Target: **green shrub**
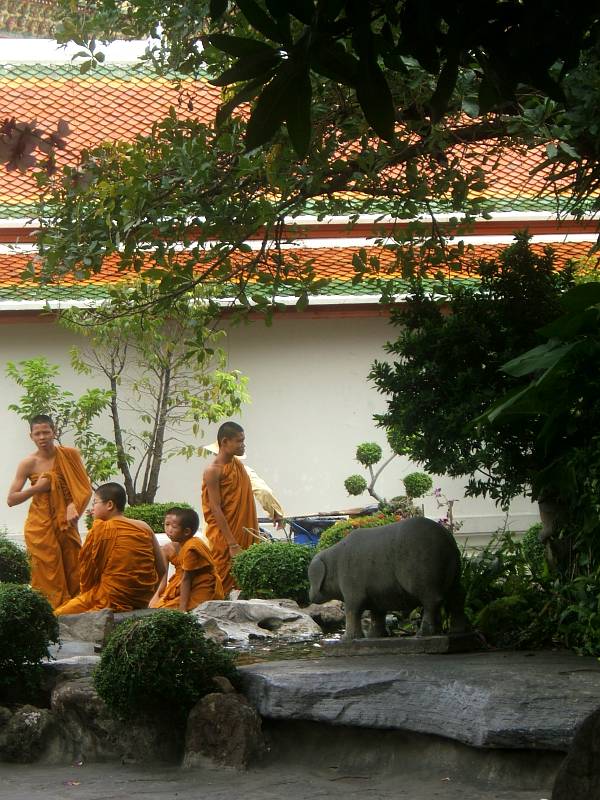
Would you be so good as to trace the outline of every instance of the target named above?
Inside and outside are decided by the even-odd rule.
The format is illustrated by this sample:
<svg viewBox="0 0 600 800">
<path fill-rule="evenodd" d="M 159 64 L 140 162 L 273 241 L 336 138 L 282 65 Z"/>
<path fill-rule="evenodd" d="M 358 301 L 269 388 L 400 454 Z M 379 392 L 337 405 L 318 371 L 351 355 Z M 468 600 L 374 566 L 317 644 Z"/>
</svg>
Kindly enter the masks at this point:
<svg viewBox="0 0 600 800">
<path fill-rule="evenodd" d="M 379 462 L 382 457 L 382 448 L 376 443 L 363 443 L 357 446 L 356 455 L 356 460 L 364 466 L 371 466 Z"/>
<path fill-rule="evenodd" d="M 546 564 L 545 549 L 539 538 L 542 527 L 542 523 L 535 523 L 525 533 L 521 541 L 521 545 L 524 557 L 529 566 L 532 573 L 537 575 L 542 573 Z"/>
<path fill-rule="evenodd" d="M 0 583 L 0 696 L 7 696 L 17 688 L 26 696 L 27 692 L 33 693 L 39 688 L 42 672 L 41 661 L 49 656 L 49 644 L 58 642 L 59 635 L 58 622 L 48 601 L 41 593 L 22 584 Z"/>
<path fill-rule="evenodd" d="M 93 679 L 99 695 L 113 714 L 121 719 L 155 719 L 169 717 L 180 723 L 184 722 L 189 711 L 200 698 L 216 689 L 213 680 L 214 676 L 224 676 L 236 683 L 237 675 L 232 656 L 219 645 L 206 638 L 200 625 L 193 616 L 176 611 L 160 610 L 151 615 L 130 620 L 118 626 L 109 638 Z"/>
<path fill-rule="evenodd" d="M 266 542 L 254 544 L 248 549 L 234 557 L 232 565 L 232 573 L 241 590 L 243 598 L 288 598 L 296 601 L 301 605 L 308 603 L 309 582 L 307 572 L 309 564 L 315 552 L 314 548 L 289 542 Z"/>
<path fill-rule="evenodd" d="M 4 536 L 0 535 L 0 583 L 28 584 L 30 581 L 31 573 L 29 559 L 26 551 L 14 543 L 10 541 Z"/>
<path fill-rule="evenodd" d="M 323 532 L 320 537 L 316 550 L 318 552 L 336 544 L 344 538 L 350 532 L 359 528 L 371 528 L 378 527 L 389 524 L 398 520 L 398 515 L 379 513 L 374 515 L 368 516 L 351 518 L 347 520 L 341 520 Z"/>
<path fill-rule="evenodd" d="M 344 485 L 349 495 L 357 496 L 363 493 L 367 488 L 368 484 L 364 477 L 355 473 L 344 480 Z"/>
<path fill-rule="evenodd" d="M 183 502 L 169 502 L 165 503 L 156 503 L 142 504 L 134 506 L 125 506 L 124 515 L 132 519 L 142 520 L 148 524 L 156 534 L 164 532 L 164 518 L 168 509 L 175 506 L 186 508 L 191 508 L 190 504 Z M 93 521 L 93 516 L 89 512 L 86 516 L 86 523 L 89 529 Z"/>
<path fill-rule="evenodd" d="M 421 472 L 415 472 L 407 475 L 402 479 L 405 487 L 406 493 L 409 498 L 413 499 L 421 497 L 431 490 L 433 483 L 432 479 L 428 474 Z"/>
</svg>

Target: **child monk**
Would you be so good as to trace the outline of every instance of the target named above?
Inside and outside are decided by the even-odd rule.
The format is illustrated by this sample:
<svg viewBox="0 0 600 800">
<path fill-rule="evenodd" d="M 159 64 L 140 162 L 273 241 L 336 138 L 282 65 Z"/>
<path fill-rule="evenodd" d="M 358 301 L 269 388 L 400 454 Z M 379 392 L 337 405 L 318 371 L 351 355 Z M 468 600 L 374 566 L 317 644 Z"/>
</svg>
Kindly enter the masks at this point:
<svg viewBox="0 0 600 800">
<path fill-rule="evenodd" d="M 159 588 L 149 604 L 151 608 L 170 608 L 188 611 L 206 601 L 224 598 L 222 586 L 216 567 L 208 548 L 196 534 L 199 527 L 199 517 L 194 509 L 174 507 L 166 511 L 164 529 L 170 540 L 162 549 L 166 559 L 175 566 L 175 572 L 167 584 L 167 572 L 163 575 Z"/>
<path fill-rule="evenodd" d="M 217 440 L 219 451 L 215 459 L 204 472 L 202 490 L 202 508 L 207 525 L 206 535 L 211 545 L 211 552 L 219 573 L 226 596 L 236 586 L 231 571 L 231 561 L 233 556 L 249 547 L 255 540 L 252 534 L 258 528 L 256 508 L 250 478 L 240 458 L 245 453 L 245 436 L 243 428 L 237 423 L 231 421 L 221 424 L 217 434 Z"/>
<path fill-rule="evenodd" d="M 91 485 L 78 450 L 57 444 L 55 426 L 51 417 L 41 413 L 30 420 L 30 437 L 36 447 L 36 451 L 21 461 L 9 490 L 7 502 L 11 507 L 32 499 L 24 528 L 25 543 L 31 560 L 31 585 L 46 596 L 54 609 L 79 593 L 79 569 L 78 562 L 81 545 L 78 524 L 79 517 L 84 513 L 92 493 Z M 27 480 L 31 484 L 24 489 Z"/>
<path fill-rule="evenodd" d="M 126 493 L 121 485 L 111 482 L 98 487 L 94 495 L 92 511 L 94 522 L 86 538 L 80 554 L 80 594 L 55 610 L 56 615 L 72 614 L 109 608 L 118 612 L 146 608 L 166 568 L 160 546 L 152 530 L 145 522 L 126 518 L 123 513 L 126 503 Z"/>
</svg>

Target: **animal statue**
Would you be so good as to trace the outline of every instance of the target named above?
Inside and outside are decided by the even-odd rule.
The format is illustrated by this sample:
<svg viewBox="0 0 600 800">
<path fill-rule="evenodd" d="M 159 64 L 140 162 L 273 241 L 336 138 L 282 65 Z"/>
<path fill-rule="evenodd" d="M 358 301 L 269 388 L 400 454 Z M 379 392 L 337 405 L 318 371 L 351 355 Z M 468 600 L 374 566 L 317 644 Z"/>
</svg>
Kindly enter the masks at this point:
<svg viewBox="0 0 600 800">
<path fill-rule="evenodd" d="M 385 637 L 385 612 L 396 610 L 406 615 L 420 605 L 424 609 L 418 636 L 441 634 L 441 608 L 445 608 L 451 619 L 450 633 L 464 632 L 467 626 L 464 611 L 464 592 L 460 583 L 461 563 L 459 550 L 452 534 L 440 524 L 424 517 L 414 517 L 374 529 L 357 529 L 333 546 L 316 554 L 309 566 L 310 602 L 320 603 L 333 599 L 343 600 L 345 607 L 347 640 L 363 637 L 361 619 L 363 611 L 370 610 L 371 620 L 368 637 Z"/>
</svg>

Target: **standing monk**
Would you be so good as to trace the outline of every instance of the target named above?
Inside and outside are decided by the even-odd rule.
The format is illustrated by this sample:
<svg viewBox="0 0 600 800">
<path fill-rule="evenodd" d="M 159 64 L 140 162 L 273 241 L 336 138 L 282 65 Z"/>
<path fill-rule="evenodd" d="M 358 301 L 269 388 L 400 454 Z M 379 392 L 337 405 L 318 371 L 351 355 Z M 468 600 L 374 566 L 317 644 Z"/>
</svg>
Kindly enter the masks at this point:
<svg viewBox="0 0 600 800">
<path fill-rule="evenodd" d="M 256 510 L 251 482 L 242 462 L 238 457 L 243 455 L 245 450 L 245 435 L 242 427 L 234 422 L 226 422 L 219 428 L 217 436 L 219 451 L 215 459 L 204 471 L 202 490 L 202 507 L 207 526 L 205 534 L 211 544 L 212 556 L 215 561 L 225 596 L 236 586 L 230 571 L 232 557 L 243 550 L 247 549 L 255 540 L 251 532 L 256 531 L 258 526 Z"/>
<path fill-rule="evenodd" d="M 32 499 L 24 530 L 26 547 L 31 558 L 31 585 L 47 597 L 54 609 L 79 593 L 79 571 L 78 562 L 81 540 L 78 530 L 78 521 L 88 505 L 92 489 L 78 450 L 56 444 L 54 423 L 48 415 L 37 415 L 30 420 L 30 437 L 36 446 L 36 451 L 21 462 L 9 491 L 7 502 L 11 507 Z M 28 479 L 31 484 L 28 488 L 23 488 Z"/>
</svg>

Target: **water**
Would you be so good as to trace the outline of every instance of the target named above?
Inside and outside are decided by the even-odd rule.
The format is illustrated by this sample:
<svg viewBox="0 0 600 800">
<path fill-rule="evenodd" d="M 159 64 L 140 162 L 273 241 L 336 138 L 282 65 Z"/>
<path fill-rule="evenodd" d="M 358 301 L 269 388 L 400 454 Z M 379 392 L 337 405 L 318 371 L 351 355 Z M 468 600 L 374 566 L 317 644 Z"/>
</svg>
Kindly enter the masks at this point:
<svg viewBox="0 0 600 800">
<path fill-rule="evenodd" d="M 275 642 L 271 644 L 258 643 L 247 648 L 236 652 L 235 661 L 238 666 L 275 661 L 305 659 L 317 659 L 323 657 L 323 644 L 324 638 L 297 641 Z M 337 641 L 341 636 L 332 635 L 327 637 L 326 641 Z"/>
</svg>

